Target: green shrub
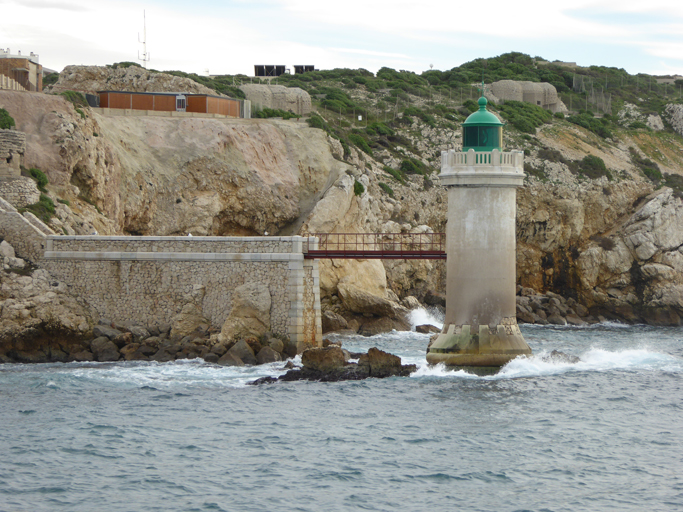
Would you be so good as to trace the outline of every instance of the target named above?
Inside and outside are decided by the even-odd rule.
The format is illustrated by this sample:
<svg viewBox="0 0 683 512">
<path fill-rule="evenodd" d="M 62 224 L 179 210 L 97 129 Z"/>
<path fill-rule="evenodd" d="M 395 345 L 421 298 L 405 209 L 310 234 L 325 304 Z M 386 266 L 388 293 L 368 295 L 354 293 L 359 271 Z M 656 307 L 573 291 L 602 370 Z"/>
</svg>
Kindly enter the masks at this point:
<svg viewBox="0 0 683 512">
<path fill-rule="evenodd" d="M 658 165 L 651 160 L 641 156 L 632 146 L 629 149 L 632 163 L 640 169 L 647 178 L 656 183 L 662 180 L 663 177 Z"/>
<path fill-rule="evenodd" d="M 556 112 L 555 114 L 554 112 L 554 117 L 560 119 L 564 119 L 565 117 L 564 113 L 560 112 Z"/>
<path fill-rule="evenodd" d="M 88 107 L 87 101 L 85 97 L 82 93 L 76 91 L 67 90 L 58 94 L 64 97 L 76 107 Z M 84 116 L 84 114 L 81 115 Z"/>
<path fill-rule="evenodd" d="M 583 112 L 577 115 L 570 116 L 566 119 L 570 122 L 586 129 L 605 139 L 613 136 L 610 128 L 611 124 L 608 119 L 598 119 L 593 117 L 592 113 L 588 112 Z"/>
<path fill-rule="evenodd" d="M 46 187 L 49 182 L 47 176 L 40 170 L 36 168 L 31 168 L 28 172 L 31 178 L 33 178 L 36 182 L 38 189 L 43 192 L 47 192 Z"/>
<path fill-rule="evenodd" d="M 666 173 L 664 176 L 665 184 L 668 187 L 672 188 L 676 197 L 681 198 L 683 197 L 683 176 L 675 174 Z"/>
<path fill-rule="evenodd" d="M 49 73 L 44 75 L 43 78 L 43 87 L 46 87 L 54 84 L 58 81 L 59 77 L 59 73 L 55 72 L 53 73 Z"/>
<path fill-rule="evenodd" d="M 635 121 L 631 123 L 628 126 L 629 129 L 644 129 L 649 130 L 649 128 L 644 122 L 640 121 Z"/>
<path fill-rule="evenodd" d="M 365 188 L 362 183 L 356 180 L 354 182 L 354 193 L 357 197 L 363 194 L 365 190 Z"/>
<path fill-rule="evenodd" d="M 429 173 L 430 169 L 423 163 L 419 160 L 414 158 L 410 158 L 402 160 L 400 167 L 401 171 L 406 174 L 418 174 L 425 175 Z"/>
<path fill-rule="evenodd" d="M 10 129 L 15 127 L 15 121 L 10 115 L 6 109 L 0 108 L 0 129 Z"/>
<path fill-rule="evenodd" d="M 120 62 L 112 64 L 107 66 L 113 69 L 122 68 L 127 68 L 132 66 L 142 68 L 142 67 L 139 63 L 128 61 L 122 61 L 124 62 Z"/>
<path fill-rule="evenodd" d="M 610 180 L 612 180 L 612 176 L 601 158 L 593 155 L 586 155 L 579 163 L 579 173 L 591 179 L 597 179 L 605 175 Z"/>
<path fill-rule="evenodd" d="M 371 124 L 368 128 L 370 128 L 378 134 L 386 136 L 391 136 L 395 134 L 394 130 L 389 127 L 383 122 L 376 122 Z"/>
<path fill-rule="evenodd" d="M 40 198 L 38 202 L 18 210 L 22 213 L 28 210 L 45 223 L 48 223 L 55 213 L 55 206 L 52 200 L 46 194 L 41 194 Z"/>
<path fill-rule="evenodd" d="M 286 120 L 293 118 L 300 118 L 301 116 L 288 111 L 277 109 L 273 109 L 265 107 L 252 113 L 252 117 L 257 118 L 269 118 L 280 117 Z"/>
<path fill-rule="evenodd" d="M 386 183 L 380 182 L 379 181 L 379 186 L 383 191 L 389 195 L 389 196 L 394 197 L 394 192 L 392 188 L 388 185 Z"/>
<path fill-rule="evenodd" d="M 371 156 L 374 155 L 366 139 L 361 135 L 357 133 L 350 133 L 348 136 L 350 142 L 352 143 L 367 154 Z"/>
<path fill-rule="evenodd" d="M 526 102 L 514 101 L 506 101 L 500 108 L 501 115 L 507 119 L 513 126 L 521 132 L 535 134 L 537 128 L 546 123 L 550 122 L 552 118 L 552 113 L 538 106 Z"/>
<path fill-rule="evenodd" d="M 543 182 L 547 181 L 547 176 L 544 169 L 538 169 L 534 167 L 529 163 L 525 161 L 524 166 L 524 171 L 527 176 L 533 176 Z"/>
<path fill-rule="evenodd" d="M 401 171 L 397 170 L 385 165 L 383 168 L 384 172 L 385 172 L 392 176 L 395 180 L 399 182 L 404 183 L 404 177 Z"/>
<path fill-rule="evenodd" d="M 70 206 L 70 202 L 68 200 L 62 199 L 58 199 L 57 201 L 62 204 L 67 205 L 65 206 Z"/>
<path fill-rule="evenodd" d="M 321 129 L 329 133 L 331 130 L 329 126 L 320 115 L 314 113 L 306 120 L 310 127 Z"/>
<path fill-rule="evenodd" d="M 471 99 L 468 99 L 463 102 L 463 106 L 471 113 L 473 113 L 479 110 L 479 106 L 478 103 Z"/>
</svg>

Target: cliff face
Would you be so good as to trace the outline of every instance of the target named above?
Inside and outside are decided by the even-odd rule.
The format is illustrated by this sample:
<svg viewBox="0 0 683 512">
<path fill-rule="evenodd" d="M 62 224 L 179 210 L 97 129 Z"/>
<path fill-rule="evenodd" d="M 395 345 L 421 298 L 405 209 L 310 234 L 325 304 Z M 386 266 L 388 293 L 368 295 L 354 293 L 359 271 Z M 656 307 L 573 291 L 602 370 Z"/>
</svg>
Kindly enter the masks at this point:
<svg viewBox="0 0 683 512">
<path fill-rule="evenodd" d="M 447 203 L 437 176 L 408 175 L 404 184 L 396 181 L 383 171 L 383 164 L 352 148 L 347 162 L 340 161 L 342 147 L 322 131 L 294 121 L 134 117 L 105 117 L 85 108 L 84 119 L 63 98 L 40 94 L 0 92 L 0 106 L 7 109 L 27 136 L 26 167 L 39 167 L 49 175 L 51 194 L 69 201 L 70 205 L 58 204 L 58 220 L 53 220 L 52 229 L 85 234 L 92 227 L 102 234 L 193 235 L 242 235 L 332 232 L 443 232 Z M 657 189 L 639 173 L 631 160 L 629 146 L 662 143 L 663 171 L 680 173 L 680 143 L 649 134 L 625 137 L 607 144 L 579 128 L 551 125 L 538 134 L 539 145 L 558 151 L 565 159 L 576 160 L 589 153 L 601 157 L 613 172 L 613 178 L 587 179 L 572 173 L 566 164 L 542 158 L 537 147 L 525 160 L 533 166 L 544 169 L 546 181 L 531 179 L 518 192 L 518 282 L 524 286 L 571 296 L 599 314 L 628 320 L 678 324 L 683 313 L 683 201 L 668 188 Z M 334 260 L 320 262 L 321 288 L 324 308 L 343 313 L 352 309 L 349 290 L 359 289 L 393 303 L 411 294 L 422 299 L 428 291 L 445 290 L 444 264 L 432 261 L 360 261 Z M 354 190 L 355 181 L 365 188 L 358 196 Z"/>
<path fill-rule="evenodd" d="M 57 196 L 67 200 L 76 208 L 89 209 L 90 203 L 106 215 L 95 222 L 99 233 L 116 233 L 169 235 L 192 233 L 196 235 L 255 234 L 274 233 L 292 223 L 312 208 L 322 191 L 350 166 L 333 158 L 325 132 L 310 128 L 305 123 L 254 120 L 141 117 L 104 117 L 88 109 L 83 119 L 62 97 L 37 94 L 21 94 L 2 91 L 0 95 L 0 103 L 11 112 L 19 129 L 27 133 L 26 167 L 38 167 L 46 173 Z"/>
</svg>

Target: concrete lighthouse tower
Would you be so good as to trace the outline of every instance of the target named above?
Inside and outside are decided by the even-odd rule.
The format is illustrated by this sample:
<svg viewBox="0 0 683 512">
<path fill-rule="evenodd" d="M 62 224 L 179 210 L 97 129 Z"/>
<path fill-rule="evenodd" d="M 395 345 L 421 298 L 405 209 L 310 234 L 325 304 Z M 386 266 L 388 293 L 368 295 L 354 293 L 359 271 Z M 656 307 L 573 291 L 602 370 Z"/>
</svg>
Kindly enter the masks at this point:
<svg viewBox="0 0 683 512">
<path fill-rule="evenodd" d="M 523 338 L 516 321 L 516 244 L 515 231 L 516 209 L 516 188 L 523 185 L 523 153 L 519 151 L 502 152 L 502 124 L 495 115 L 487 111 L 487 99 L 482 96 L 479 100 L 479 110 L 468 117 L 463 126 L 463 152 L 442 151 L 441 183 L 448 190 L 447 241 L 447 293 L 445 322 L 441 333 L 428 350 L 427 361 L 432 364 L 442 363 L 451 366 L 500 367 L 520 355 L 529 355 L 532 351 Z"/>
</svg>

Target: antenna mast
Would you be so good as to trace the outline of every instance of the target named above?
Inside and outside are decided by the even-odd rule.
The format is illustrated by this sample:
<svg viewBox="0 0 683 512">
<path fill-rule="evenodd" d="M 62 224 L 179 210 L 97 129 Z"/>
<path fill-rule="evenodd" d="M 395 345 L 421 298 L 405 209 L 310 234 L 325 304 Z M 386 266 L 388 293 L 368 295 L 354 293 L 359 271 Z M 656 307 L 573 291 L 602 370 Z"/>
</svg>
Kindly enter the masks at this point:
<svg viewBox="0 0 683 512">
<path fill-rule="evenodd" d="M 138 49 L 138 60 L 143 61 L 143 67 L 146 69 L 147 64 L 150 60 L 150 56 L 147 51 L 146 42 L 146 13 L 143 9 L 143 38 L 144 39 L 140 40 L 140 36 L 138 32 L 138 42 L 143 45 L 143 52 L 141 57 Z"/>
</svg>

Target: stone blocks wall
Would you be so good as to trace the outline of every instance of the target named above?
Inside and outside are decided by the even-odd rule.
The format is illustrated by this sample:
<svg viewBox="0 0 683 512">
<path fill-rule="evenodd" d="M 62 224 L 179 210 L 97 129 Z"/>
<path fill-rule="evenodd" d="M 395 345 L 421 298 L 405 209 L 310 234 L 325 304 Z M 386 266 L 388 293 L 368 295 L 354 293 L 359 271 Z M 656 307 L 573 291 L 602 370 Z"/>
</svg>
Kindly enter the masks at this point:
<svg viewBox="0 0 683 512">
<path fill-rule="evenodd" d="M 40 192 L 34 180 L 24 176 L 18 176 L 16 177 L 0 177 L 0 196 L 16 208 L 23 208 L 31 204 L 37 203 L 40 198 Z"/>
<path fill-rule="evenodd" d="M 304 259 L 303 237 L 105 237 L 49 236 L 42 265 L 58 279 L 68 284 L 73 294 L 81 297 L 101 317 L 120 322 L 135 322 L 146 325 L 162 322 L 169 323 L 188 304 L 195 305 L 214 327 L 220 328 L 232 309 L 233 290 L 249 281 L 267 285 L 271 295 L 271 332 L 289 337 L 294 341 L 302 341 L 319 345 L 322 340 L 317 262 Z"/>
<path fill-rule="evenodd" d="M 0 197 L 0 235 L 10 243 L 14 248 L 18 256 L 31 262 L 36 264 L 42 259 L 46 244 L 46 237 L 45 233 L 36 227 L 33 223 L 16 211 L 14 207 Z M 50 233 L 53 233 L 48 227 L 43 224 L 42 227 Z M 37 222 L 42 224 L 40 220 L 36 218 Z"/>
<path fill-rule="evenodd" d="M 26 142 L 26 138 L 25 133 L 13 130 L 8 130 L 0 129 L 0 176 L 20 176 L 20 167 L 23 162 L 23 157 L 25 152 Z"/>
</svg>

